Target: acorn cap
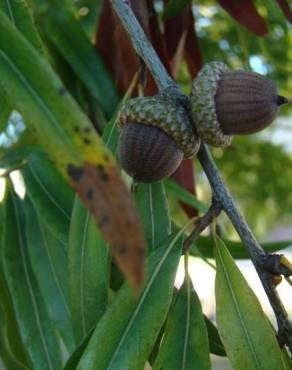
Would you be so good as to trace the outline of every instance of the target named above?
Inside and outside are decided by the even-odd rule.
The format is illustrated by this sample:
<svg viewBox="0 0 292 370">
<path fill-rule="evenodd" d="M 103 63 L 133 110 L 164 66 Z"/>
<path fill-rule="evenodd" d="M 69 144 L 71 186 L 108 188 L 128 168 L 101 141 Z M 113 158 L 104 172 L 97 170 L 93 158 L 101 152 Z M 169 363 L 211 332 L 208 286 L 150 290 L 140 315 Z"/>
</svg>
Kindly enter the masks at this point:
<svg viewBox="0 0 292 370">
<path fill-rule="evenodd" d="M 147 126 L 157 127 L 172 139 L 182 151 L 186 159 L 196 154 L 199 149 L 200 141 L 188 116 L 182 107 L 176 105 L 171 101 L 160 95 L 155 96 L 147 97 L 139 97 L 128 100 L 122 107 L 119 113 L 118 123 L 122 127 L 128 123 L 138 123 Z"/>
<path fill-rule="evenodd" d="M 223 133 L 217 118 L 215 100 L 215 96 L 217 92 L 218 83 L 224 74 L 229 71 L 228 66 L 221 62 L 212 62 L 205 65 L 198 74 L 193 83 L 190 96 L 191 104 L 191 115 L 195 126 L 200 137 L 207 143 L 214 146 L 223 147 L 227 146 L 231 143 L 232 137 Z"/>
</svg>

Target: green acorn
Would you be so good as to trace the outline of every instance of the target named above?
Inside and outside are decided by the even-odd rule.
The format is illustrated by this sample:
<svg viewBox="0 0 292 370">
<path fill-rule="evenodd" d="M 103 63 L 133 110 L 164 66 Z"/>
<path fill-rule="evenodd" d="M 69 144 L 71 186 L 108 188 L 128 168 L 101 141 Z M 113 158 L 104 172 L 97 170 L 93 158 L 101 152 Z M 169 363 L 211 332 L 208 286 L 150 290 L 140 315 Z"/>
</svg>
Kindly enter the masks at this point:
<svg viewBox="0 0 292 370">
<path fill-rule="evenodd" d="M 172 174 L 177 168 L 184 158 L 188 158 L 196 154 L 199 148 L 200 141 L 184 109 L 176 105 L 170 100 L 161 95 L 149 97 L 140 97 L 131 99 L 126 102 L 119 113 L 119 125 L 122 129 L 118 145 L 118 158 L 122 168 L 137 181 L 146 182 L 151 182 L 158 181 Z"/>
<path fill-rule="evenodd" d="M 207 143 L 214 146 L 223 147 L 229 145 L 233 135 L 251 134 L 260 131 L 266 127 L 275 119 L 279 106 L 288 102 L 286 98 L 278 95 L 277 89 L 271 81 L 257 73 L 244 71 L 230 71 L 228 67 L 223 63 L 219 62 L 213 62 L 204 66 L 193 83 L 190 97 L 191 103 L 191 115 L 195 126 L 200 137 Z"/>
</svg>

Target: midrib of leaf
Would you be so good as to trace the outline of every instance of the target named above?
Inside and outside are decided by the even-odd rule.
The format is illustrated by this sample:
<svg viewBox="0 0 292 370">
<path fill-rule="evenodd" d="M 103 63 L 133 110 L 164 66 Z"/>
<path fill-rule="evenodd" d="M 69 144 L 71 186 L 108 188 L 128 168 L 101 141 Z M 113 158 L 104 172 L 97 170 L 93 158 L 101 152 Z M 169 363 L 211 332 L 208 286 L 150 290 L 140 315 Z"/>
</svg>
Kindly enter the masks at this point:
<svg viewBox="0 0 292 370">
<path fill-rule="evenodd" d="M 50 369 L 54 370 L 52 364 L 49 353 L 42 328 L 40 319 L 37 304 L 34 295 L 29 275 L 27 268 L 25 255 L 23 241 L 21 237 L 20 238 L 21 233 L 21 229 L 19 217 L 17 207 L 15 203 L 15 201 L 14 194 L 12 197 L 14 210 L 16 219 L 17 228 L 18 234 L 17 232 L 20 247 L 21 257 L 22 263 L 24 268 L 25 278 L 29 292 L 32 304 L 33 309 L 36 319 L 37 327 L 40 335 L 41 341 L 46 358 Z"/>
<path fill-rule="evenodd" d="M 38 104 L 43 110 L 53 125 L 56 130 L 62 138 L 68 147 L 71 147 L 72 152 L 71 155 L 75 155 L 76 151 L 76 149 L 74 145 L 71 140 L 68 140 L 68 137 L 62 128 L 59 124 L 57 119 L 43 100 L 30 84 L 22 73 L 13 62 L 1 48 L 0 50 L 0 55 L 2 58 L 14 72 L 22 82 L 27 89 L 34 98 L 38 103 Z"/>
<path fill-rule="evenodd" d="M 34 178 L 44 192 L 57 209 L 59 209 L 70 222 L 70 217 L 66 211 L 60 206 L 58 202 L 54 199 L 50 193 L 43 184 L 41 180 L 36 173 L 32 167 L 30 163 L 28 165 L 31 172 Z"/>
<path fill-rule="evenodd" d="M 70 312 L 66 301 L 65 296 L 58 279 L 54 266 L 51 255 L 50 254 L 48 246 L 48 242 L 44 232 L 43 230 L 43 226 L 40 223 L 39 219 L 38 217 L 38 221 L 42 238 L 44 243 L 46 253 L 49 260 L 49 265 L 52 272 L 52 274 L 58 289 L 62 297 L 67 314 L 70 315 Z"/>
<path fill-rule="evenodd" d="M 155 245 L 155 227 L 154 216 L 153 207 L 152 190 L 152 185 L 150 184 L 149 183 L 148 188 L 149 202 L 150 210 L 151 228 L 151 239 L 152 241 L 151 246 L 154 247 Z"/>
<path fill-rule="evenodd" d="M 84 337 L 87 333 L 86 328 L 85 316 L 84 299 L 84 267 L 85 247 L 85 243 L 87 236 L 88 227 L 89 221 L 90 216 L 88 211 L 87 210 L 86 217 L 84 227 L 82 242 L 81 249 L 81 263 L 80 270 L 81 268 L 80 275 L 80 295 L 81 315 L 83 333 Z"/>
<path fill-rule="evenodd" d="M 148 293 L 151 288 L 153 283 L 161 268 L 165 260 L 169 254 L 176 242 L 182 234 L 184 230 L 183 228 L 175 237 L 172 241 L 169 246 L 166 250 L 160 261 L 152 274 L 148 284 L 146 285 L 142 294 L 139 302 L 134 312 L 132 317 L 129 322 L 121 339 L 118 344 L 116 349 L 113 355 L 107 368 L 108 369 L 110 369 L 112 364 L 120 349 L 127 335 L 141 308 L 146 298 Z"/>
<path fill-rule="evenodd" d="M 9 16 L 11 20 L 14 25 L 16 24 L 12 9 L 11 5 L 9 0 L 6 0 L 7 7 L 9 15 Z"/>
<path fill-rule="evenodd" d="M 182 365 L 182 370 L 185 370 L 186 368 L 187 350 L 189 338 L 190 326 L 190 306 L 191 302 L 190 297 L 191 299 L 190 284 L 190 278 L 186 271 L 185 273 L 186 274 L 187 292 L 187 301 L 186 320 L 186 326 L 185 333 L 183 350 Z"/>
<path fill-rule="evenodd" d="M 56 26 L 56 22 L 53 22 L 54 26 L 59 29 L 59 31 L 66 42 L 66 46 L 70 52 L 66 54 L 71 58 L 75 59 L 78 63 L 78 61 L 82 62 L 77 64 L 84 66 L 86 66 L 88 61 L 86 57 L 85 59 L 83 53 L 80 53 L 76 51 L 76 47 L 71 44 L 71 36 L 67 31 L 67 27 L 62 27 L 62 26 L 58 21 Z M 85 71 L 86 74 L 88 72 L 87 67 L 84 71 Z M 96 86 L 95 82 L 94 80 L 94 85 Z M 96 92 L 97 91 L 94 91 L 94 95 Z"/>
<path fill-rule="evenodd" d="M 113 123 L 107 139 L 105 143 L 108 147 L 110 143 L 111 142 L 111 138 L 113 134 L 114 130 L 116 127 L 117 123 L 117 119 L 115 119 L 114 123 Z"/>
<path fill-rule="evenodd" d="M 256 366 L 259 370 L 261 369 L 261 366 L 256 354 L 254 350 L 253 344 L 248 332 L 247 328 L 246 328 L 244 319 L 241 313 L 236 297 L 236 295 L 233 289 L 232 284 L 229 278 L 228 273 L 225 267 L 221 253 L 220 247 L 217 242 L 216 238 L 215 237 L 215 242 L 218 253 L 218 255 L 220 259 L 226 281 L 230 291 L 239 319 L 241 326 L 243 329 L 246 339 L 249 348 L 255 360 Z"/>
<path fill-rule="evenodd" d="M 164 183 L 162 183 L 162 189 L 163 197 L 165 201 L 163 202 L 166 212 L 167 216 L 168 215 L 170 214 L 169 205 L 167 198 L 165 187 Z M 167 234 L 170 235 L 171 233 L 171 221 L 169 216 L 168 219 L 168 227 Z"/>
</svg>

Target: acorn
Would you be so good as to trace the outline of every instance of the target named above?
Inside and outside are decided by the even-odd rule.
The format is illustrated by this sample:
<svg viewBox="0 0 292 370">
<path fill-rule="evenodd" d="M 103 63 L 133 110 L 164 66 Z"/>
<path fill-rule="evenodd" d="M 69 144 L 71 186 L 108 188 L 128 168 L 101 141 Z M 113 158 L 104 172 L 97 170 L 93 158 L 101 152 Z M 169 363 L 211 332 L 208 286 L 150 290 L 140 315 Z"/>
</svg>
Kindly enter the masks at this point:
<svg viewBox="0 0 292 370">
<path fill-rule="evenodd" d="M 188 115 L 182 107 L 178 106 L 171 100 L 162 95 L 147 97 L 139 97 L 128 100 L 122 107 L 119 113 L 118 123 L 122 130 L 120 136 L 118 144 L 118 158 L 121 166 L 135 181 L 142 182 L 151 182 L 158 181 L 172 174 L 177 168 L 184 158 L 188 158 L 196 154 L 199 148 L 200 141 L 197 135 Z"/>
<path fill-rule="evenodd" d="M 212 62 L 204 66 L 193 83 L 190 97 L 191 103 L 191 114 L 193 121 L 198 133 L 202 140 L 211 145 L 221 147 L 229 146 L 233 135 L 251 134 L 260 131 L 269 125 L 275 119 L 279 106 L 289 101 L 285 97 L 279 96 L 276 88 L 273 82 L 258 73 L 238 70 L 232 72 L 224 63 L 218 62 Z"/>
</svg>

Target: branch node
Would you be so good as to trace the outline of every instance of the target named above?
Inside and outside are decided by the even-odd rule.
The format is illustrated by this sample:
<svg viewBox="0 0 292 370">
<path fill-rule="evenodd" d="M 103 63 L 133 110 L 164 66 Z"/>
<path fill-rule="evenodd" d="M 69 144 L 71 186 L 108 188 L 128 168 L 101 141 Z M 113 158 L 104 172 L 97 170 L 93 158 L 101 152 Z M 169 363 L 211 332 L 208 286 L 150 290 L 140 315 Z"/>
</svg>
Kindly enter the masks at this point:
<svg viewBox="0 0 292 370">
<path fill-rule="evenodd" d="M 185 254 L 189 249 L 191 245 L 198 237 L 205 228 L 207 228 L 220 213 L 222 211 L 222 207 L 221 203 L 214 198 L 213 196 L 211 205 L 206 213 L 201 217 L 197 219 L 194 230 L 191 233 L 185 241 L 183 250 Z"/>
<path fill-rule="evenodd" d="M 292 275 L 292 266 L 290 262 L 284 255 L 280 254 L 266 254 L 259 257 L 258 262 L 262 269 L 266 271 L 275 276 L 283 275 L 284 277 L 288 277 Z"/>
</svg>

